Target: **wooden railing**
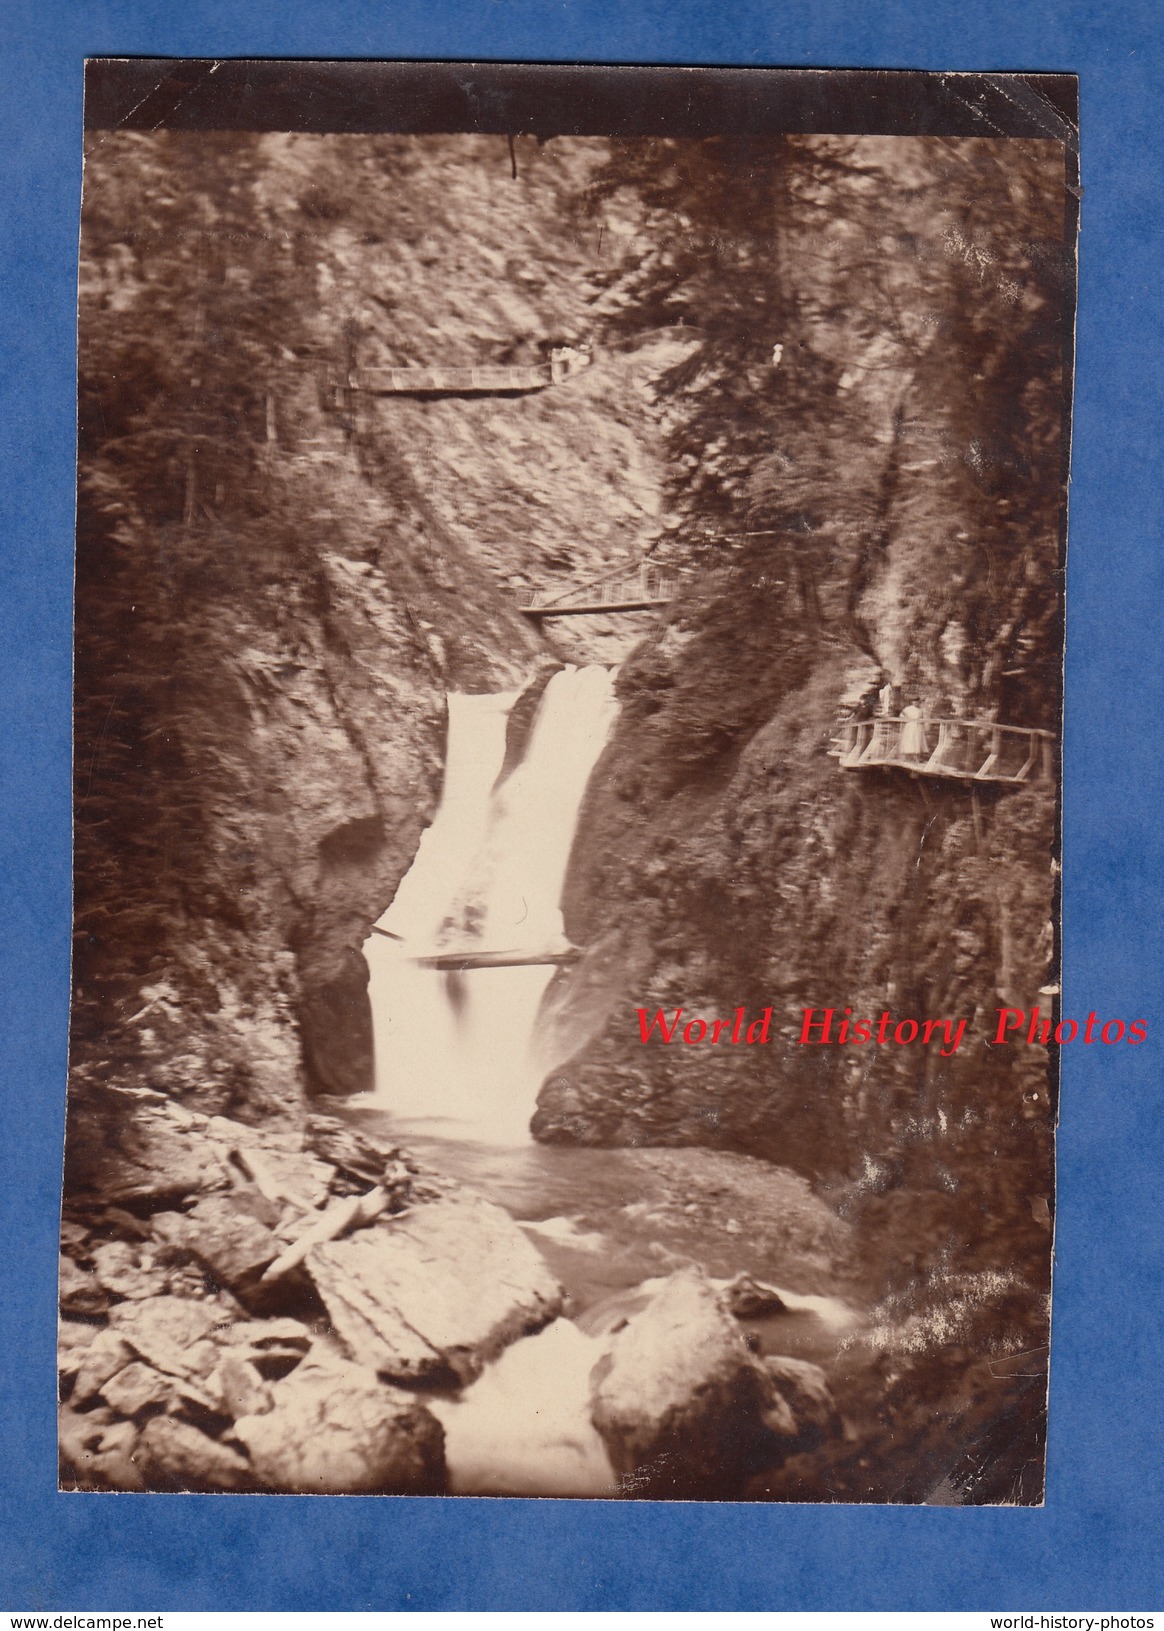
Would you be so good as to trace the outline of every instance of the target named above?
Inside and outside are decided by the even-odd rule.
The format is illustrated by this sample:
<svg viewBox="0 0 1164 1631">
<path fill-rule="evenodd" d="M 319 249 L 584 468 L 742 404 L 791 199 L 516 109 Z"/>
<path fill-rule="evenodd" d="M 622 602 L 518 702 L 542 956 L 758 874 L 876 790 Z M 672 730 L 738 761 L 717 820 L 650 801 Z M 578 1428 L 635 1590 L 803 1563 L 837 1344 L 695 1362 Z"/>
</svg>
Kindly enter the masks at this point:
<svg viewBox="0 0 1164 1631">
<path fill-rule="evenodd" d="M 984 782 L 1015 784 L 1054 777 L 1056 737 L 1049 731 L 1036 728 L 1004 725 L 987 720 L 888 717 L 844 722 L 831 750 L 843 769 L 900 768 L 919 775 Z"/>
</svg>

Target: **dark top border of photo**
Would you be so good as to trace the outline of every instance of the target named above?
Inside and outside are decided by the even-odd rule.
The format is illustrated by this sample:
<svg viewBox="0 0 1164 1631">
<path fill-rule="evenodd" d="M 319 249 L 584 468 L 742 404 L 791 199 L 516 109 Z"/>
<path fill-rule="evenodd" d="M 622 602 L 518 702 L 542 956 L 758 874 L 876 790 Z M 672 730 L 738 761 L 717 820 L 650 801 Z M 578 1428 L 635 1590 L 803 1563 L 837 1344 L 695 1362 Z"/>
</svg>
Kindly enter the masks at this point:
<svg viewBox="0 0 1164 1631">
<path fill-rule="evenodd" d="M 467 132 L 541 136 L 760 136 L 787 133 L 822 133 L 1046 138 L 1076 147 L 1079 84 L 1075 75 L 864 70 L 550 65 L 461 62 L 241 59 L 94 58 L 85 65 L 85 122 L 88 130 L 203 130 L 375 133 Z"/>
</svg>

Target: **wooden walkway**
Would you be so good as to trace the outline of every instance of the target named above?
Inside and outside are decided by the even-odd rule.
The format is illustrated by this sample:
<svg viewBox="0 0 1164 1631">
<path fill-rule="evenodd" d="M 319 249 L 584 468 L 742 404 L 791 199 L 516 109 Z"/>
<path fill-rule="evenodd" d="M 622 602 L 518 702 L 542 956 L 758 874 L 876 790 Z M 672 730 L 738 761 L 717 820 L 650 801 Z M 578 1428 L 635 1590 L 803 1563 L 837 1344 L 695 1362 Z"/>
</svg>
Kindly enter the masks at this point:
<svg viewBox="0 0 1164 1631">
<path fill-rule="evenodd" d="M 519 608 L 525 615 L 534 619 L 648 610 L 670 604 L 677 594 L 679 583 L 677 575 L 644 561 L 635 571 L 627 572 L 625 567 L 603 577 L 564 591 L 540 591 L 535 593 Z"/>
<path fill-rule="evenodd" d="M 589 354 L 570 348 L 557 348 L 547 362 L 524 366 L 482 365 L 465 367 L 427 366 L 371 367 L 354 370 L 349 377 L 348 389 L 372 395 L 509 395 L 536 392 L 561 383 L 590 365 Z"/>
<path fill-rule="evenodd" d="M 937 719 L 922 716 L 912 721 L 898 716 L 846 722 L 830 750 L 844 770 L 894 768 L 929 777 L 1013 785 L 1054 777 L 1056 736 L 1046 730 L 1002 725 L 992 721 L 953 718 Z"/>
</svg>

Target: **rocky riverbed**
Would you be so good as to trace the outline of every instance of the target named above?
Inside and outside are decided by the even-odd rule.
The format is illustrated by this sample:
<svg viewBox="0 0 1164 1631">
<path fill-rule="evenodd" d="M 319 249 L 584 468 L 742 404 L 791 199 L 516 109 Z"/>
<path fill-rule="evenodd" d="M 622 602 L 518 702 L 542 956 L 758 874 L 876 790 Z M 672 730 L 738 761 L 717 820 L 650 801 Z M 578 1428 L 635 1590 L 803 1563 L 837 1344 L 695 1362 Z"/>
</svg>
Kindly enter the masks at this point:
<svg viewBox="0 0 1164 1631">
<path fill-rule="evenodd" d="M 122 1133 L 75 1144 L 61 1267 L 61 1439 L 64 1487 L 87 1490 L 437 1494 L 460 1488 L 620 1496 L 732 1496 L 797 1453 L 845 1431 L 823 1370 L 808 1360 L 765 1352 L 751 1324 L 784 1308 L 779 1291 L 743 1274 L 719 1280 L 672 1252 L 668 1272 L 583 1313 L 537 1245 L 538 1225 L 523 1226 L 469 1185 L 428 1172 L 400 1149 L 328 1114 L 310 1114 L 301 1129 L 262 1129 L 190 1111 L 147 1089 L 110 1089 L 99 1122 Z M 554 1388 L 573 1417 L 559 1433 L 571 1446 L 565 1474 L 560 1454 L 526 1476 L 513 1470 L 546 1450 L 545 1440 L 486 1387 L 502 1354 L 522 1355 L 528 1385 L 530 1354 L 551 1353 Z M 480 1465 L 482 1421 L 493 1415 L 510 1436 Z M 581 1393 L 562 1388 L 564 1347 L 585 1359 Z M 462 1463 L 478 1458 L 468 1474 L 447 1454 L 444 1418 Z"/>
</svg>

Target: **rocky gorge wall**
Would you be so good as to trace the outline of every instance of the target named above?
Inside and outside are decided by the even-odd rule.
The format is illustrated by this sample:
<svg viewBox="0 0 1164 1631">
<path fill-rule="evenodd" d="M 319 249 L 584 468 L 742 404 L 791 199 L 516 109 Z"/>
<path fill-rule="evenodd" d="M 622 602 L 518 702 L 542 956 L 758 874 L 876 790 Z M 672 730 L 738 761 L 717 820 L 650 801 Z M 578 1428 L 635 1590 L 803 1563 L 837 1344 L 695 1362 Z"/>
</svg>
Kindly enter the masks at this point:
<svg viewBox="0 0 1164 1631">
<path fill-rule="evenodd" d="M 577 333 L 590 288 L 590 252 L 576 243 L 562 197 L 581 188 L 602 144 L 521 145 L 521 179 L 511 180 L 506 145 L 481 139 L 198 137 L 165 133 L 95 137 L 86 180 L 82 273 L 81 499 L 77 583 L 77 929 L 73 1042 L 75 1087 L 114 1076 L 154 1083 L 207 1109 L 257 1119 L 293 1112 L 305 1093 L 350 1094 L 372 1086 L 372 1041 L 361 942 L 407 868 L 440 792 L 447 690 L 507 690 L 538 682 L 572 647 L 551 648 L 515 607 L 519 590 L 602 569 L 652 517 L 659 490 L 641 362 L 614 356 L 559 392 L 519 399 L 382 400 L 339 392 L 352 366 L 489 360 L 535 360 Z M 521 259 L 519 244 L 537 236 L 538 259 Z"/>
<path fill-rule="evenodd" d="M 1062 537 L 1066 492 L 1064 289 L 1072 286 L 1061 158 L 1052 144 L 926 143 L 790 139 L 768 206 L 735 254 L 777 268 L 744 333 L 729 326 L 745 299 L 732 252 L 661 256 L 636 274 L 635 298 L 698 314 L 703 337 L 673 383 L 674 557 L 685 565 L 684 588 L 669 618 L 621 668 L 622 714 L 591 784 L 566 893 L 567 930 L 593 953 L 551 993 L 573 1051 L 544 1085 L 534 1126 L 540 1139 L 598 1144 L 701 1142 L 760 1154 L 810 1175 L 860 1227 L 874 1280 L 896 1287 L 897 1313 L 965 1332 L 1008 1295 L 1032 1349 L 1046 1341 L 1054 1080 L 1044 1048 L 992 1044 L 999 1006 L 1050 1011 L 1055 987 L 1058 805 L 1055 772 L 1015 789 L 839 767 L 839 729 L 888 682 L 896 707 L 1058 731 L 1062 638 Z M 828 1008 L 864 1017 L 965 1018 L 966 1041 L 946 1060 L 936 1048 L 802 1046 L 803 1011 Z M 637 1009 L 712 1021 L 744 1007 L 750 1021 L 773 1009 L 768 1046 L 641 1043 Z M 717 190 L 677 143 L 660 211 L 701 210 L 713 221 L 745 161 L 727 154 Z M 609 185 L 639 185 L 638 155 L 628 154 Z M 755 362 L 764 328 L 778 343 L 767 374 Z M 884 185 L 878 214 L 868 213 L 872 177 Z M 822 234 L 818 208 L 836 211 Z"/>
<path fill-rule="evenodd" d="M 598 943 L 592 964 L 563 979 L 557 1001 L 567 1005 L 569 981 L 597 988 L 589 1000 L 599 1028 L 544 1085 L 534 1130 L 543 1139 L 608 1144 L 704 1144 L 765 1155 L 872 1209 L 910 1213 L 909 1233 L 938 1242 L 972 1216 L 976 1250 L 1006 1262 L 1042 1248 L 1051 1195 L 1049 1060 L 1041 1047 L 992 1045 L 998 1006 L 1035 1008 L 1052 973 L 1056 789 L 1051 781 L 1000 792 L 910 778 L 894 770 L 843 771 L 828 751 L 850 658 L 834 650 L 789 689 L 719 772 L 694 782 L 675 771 L 683 740 L 677 704 L 646 714 L 633 661 L 621 676 L 624 713 L 590 791 L 567 894 L 567 929 L 580 944 Z M 804 1009 L 853 1015 L 967 1019 L 965 1041 L 948 1059 L 936 1047 L 801 1045 Z M 750 1023 L 773 1010 L 768 1044 L 642 1041 L 638 1014 L 730 1019 L 741 1005 Z M 685 681 L 718 653 L 681 648 Z M 648 657 L 655 679 L 664 636 Z"/>
</svg>

